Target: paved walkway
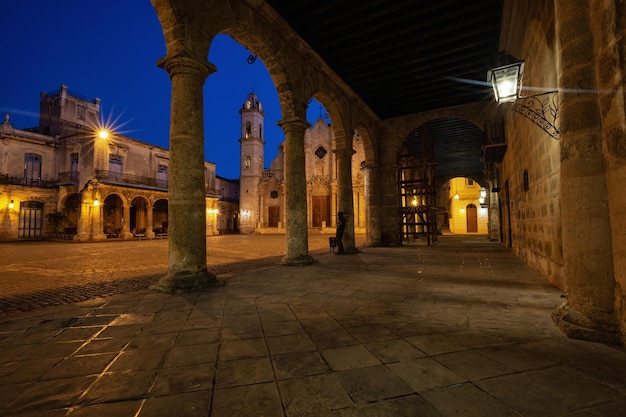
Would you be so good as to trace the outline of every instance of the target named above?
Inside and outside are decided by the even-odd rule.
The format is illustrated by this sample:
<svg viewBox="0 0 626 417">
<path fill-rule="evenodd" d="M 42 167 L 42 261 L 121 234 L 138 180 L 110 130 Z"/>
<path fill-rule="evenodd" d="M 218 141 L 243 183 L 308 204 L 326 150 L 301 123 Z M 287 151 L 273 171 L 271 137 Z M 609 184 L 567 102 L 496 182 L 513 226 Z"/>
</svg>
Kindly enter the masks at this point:
<svg viewBox="0 0 626 417">
<path fill-rule="evenodd" d="M 542 416 L 623 416 L 626 405 L 626 352 L 622 349 L 564 338 L 551 321 L 550 314 L 561 301 L 561 293 L 501 247 L 482 238 L 443 237 L 437 246 L 411 245 L 400 248 L 363 248 L 360 254 L 337 256 L 320 251 L 315 264 L 305 267 L 266 265 L 226 275 L 226 285 L 195 294 L 173 295 L 143 290 L 0 316 L 0 416 L 136 417 L 249 416 L 287 417 Z"/>
<path fill-rule="evenodd" d="M 100 296 L 119 294 L 147 288 L 168 273 L 168 239 L 136 240 L 111 240 L 85 243 L 42 241 L 0 243 L 0 316 L 21 311 L 29 311 L 50 306 L 81 301 Z M 207 236 L 207 262 L 209 270 L 220 277 L 257 267 L 277 264 L 286 252 L 285 235 L 240 235 Z M 328 235 L 309 235 L 309 250 L 312 255 L 329 253 Z M 357 244 L 361 246 L 364 236 L 357 236 Z"/>
</svg>

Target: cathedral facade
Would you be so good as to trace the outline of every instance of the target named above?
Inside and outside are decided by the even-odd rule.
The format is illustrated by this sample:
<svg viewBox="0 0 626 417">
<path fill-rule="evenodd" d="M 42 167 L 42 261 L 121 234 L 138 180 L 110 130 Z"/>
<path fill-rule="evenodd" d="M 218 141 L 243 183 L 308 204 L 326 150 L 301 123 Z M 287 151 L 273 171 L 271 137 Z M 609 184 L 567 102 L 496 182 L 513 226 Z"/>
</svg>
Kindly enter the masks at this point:
<svg viewBox="0 0 626 417">
<path fill-rule="evenodd" d="M 286 216 L 285 185 L 285 142 L 281 143 L 277 157 L 269 165 L 269 169 L 264 168 L 264 114 L 262 104 L 254 93 L 250 93 L 240 110 L 241 118 L 240 158 L 240 232 L 245 234 L 256 233 L 262 234 L 285 233 L 285 225 L 289 220 Z M 304 135 L 306 186 L 307 218 L 309 233 L 320 234 L 335 234 L 337 214 L 337 161 L 335 153 L 336 145 L 331 127 L 321 115 L 315 123 L 306 130 Z M 363 145 L 356 130 L 353 137 L 352 176 L 355 233 L 365 233 L 365 208 L 364 176 L 361 169 L 365 160 Z"/>
</svg>

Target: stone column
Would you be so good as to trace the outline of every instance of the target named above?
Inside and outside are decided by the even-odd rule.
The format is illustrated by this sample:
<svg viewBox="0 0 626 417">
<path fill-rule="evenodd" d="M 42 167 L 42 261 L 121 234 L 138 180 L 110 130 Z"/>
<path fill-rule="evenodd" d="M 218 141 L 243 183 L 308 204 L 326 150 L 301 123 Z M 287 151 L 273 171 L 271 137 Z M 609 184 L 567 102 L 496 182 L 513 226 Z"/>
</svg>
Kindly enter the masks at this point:
<svg viewBox="0 0 626 417">
<path fill-rule="evenodd" d="M 346 226 L 342 241 L 344 245 L 344 250 L 346 254 L 354 253 L 358 252 L 355 246 L 354 220 L 354 207 L 352 187 L 352 167 L 351 163 L 352 157 L 355 152 L 353 149 L 339 149 L 335 151 L 337 163 L 337 199 L 338 211 L 343 212 L 346 219 Z"/>
<path fill-rule="evenodd" d="M 125 239 L 132 239 L 133 235 L 130 230 L 130 207 L 131 209 L 130 203 L 123 203 L 123 222 L 121 234 L 121 237 Z"/>
<path fill-rule="evenodd" d="M 560 196 L 564 268 L 567 296 L 567 301 L 554 312 L 554 318 L 558 326 L 570 337 L 609 343 L 619 343 L 614 307 L 615 303 L 615 289 L 608 205 L 608 199 L 601 131 L 601 121 L 597 94 L 588 93 L 597 90 L 596 71 L 590 15 L 590 2 L 586 0 L 555 0 L 555 19 L 559 48 L 559 83 L 561 99 L 560 112 L 561 168 L 561 192 Z"/>
<path fill-rule="evenodd" d="M 146 213 L 147 217 L 146 222 L 146 231 L 145 233 L 147 238 L 151 239 L 155 237 L 153 222 L 153 206 L 150 204 L 146 209 Z"/>
<path fill-rule="evenodd" d="M 401 245 L 399 223 L 397 174 L 398 166 L 395 164 L 379 165 L 380 177 L 380 211 L 381 233 L 381 244 L 384 246 L 397 246 Z"/>
<path fill-rule="evenodd" d="M 284 265 L 307 265 L 312 263 L 313 259 L 308 253 L 307 201 L 304 144 L 304 133 L 310 123 L 298 118 L 288 119 L 278 123 L 285 133 L 284 151 L 285 155 L 285 186 L 287 255 L 280 261 Z"/>
<path fill-rule="evenodd" d="M 103 202 L 99 193 L 99 184 L 97 180 L 93 180 L 88 183 L 81 196 L 81 203 L 77 229 L 77 233 L 73 239 L 79 241 L 87 241 L 104 240 L 107 236 L 103 233 L 102 210 L 102 206 Z M 98 205 L 95 204 L 98 200 Z"/>
<path fill-rule="evenodd" d="M 327 226 L 335 228 L 337 224 L 337 206 L 338 208 L 337 191 L 338 186 L 336 183 L 331 185 L 331 221 L 329 225 Z"/>
<path fill-rule="evenodd" d="M 369 246 L 382 246 L 381 241 L 382 232 L 380 218 L 380 188 L 379 173 L 376 165 L 368 165 L 363 168 L 364 176 L 365 197 L 367 206 L 366 215 L 366 244 Z"/>
<path fill-rule="evenodd" d="M 496 192 L 489 191 L 493 185 L 488 183 L 489 188 L 488 193 L 488 200 L 489 206 L 488 210 L 489 232 L 489 241 L 500 242 L 500 219 L 499 212 L 500 214 L 499 201 L 498 196 Z"/>
<path fill-rule="evenodd" d="M 170 122 L 170 151 L 168 187 L 169 197 L 168 208 L 169 236 L 168 240 L 169 268 L 168 275 L 160 280 L 155 289 L 167 292 L 190 292 L 206 287 L 216 282 L 215 276 L 207 271 L 206 254 L 206 211 L 204 174 L 203 99 L 203 85 L 207 76 L 217 69 L 209 63 L 182 54 L 163 58 L 157 64 L 167 71 L 171 79 L 172 87 Z"/>
</svg>

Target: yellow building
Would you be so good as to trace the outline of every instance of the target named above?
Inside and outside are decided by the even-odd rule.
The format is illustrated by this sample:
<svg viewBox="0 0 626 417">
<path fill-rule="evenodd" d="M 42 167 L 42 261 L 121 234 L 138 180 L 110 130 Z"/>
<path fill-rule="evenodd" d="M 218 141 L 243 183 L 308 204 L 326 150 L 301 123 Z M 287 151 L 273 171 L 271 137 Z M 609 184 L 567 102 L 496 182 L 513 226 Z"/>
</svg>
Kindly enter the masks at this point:
<svg viewBox="0 0 626 417">
<path fill-rule="evenodd" d="M 168 213 L 168 178 L 169 150 L 106 131 L 100 124 L 100 99 L 91 101 L 69 92 L 65 85 L 50 94 L 42 93 L 40 99 L 40 122 L 38 127 L 23 130 L 12 127 L 8 113 L 0 127 L 0 143 L 4 144 L 0 159 L 0 240 L 55 238 L 68 240 L 89 241 L 116 238 L 151 238 L 167 236 L 169 230 Z M 206 235 L 236 231 L 238 214 L 237 203 L 238 182 L 215 178 L 215 163 L 205 162 Z"/>
<path fill-rule="evenodd" d="M 486 190 L 476 182 L 469 178 L 456 177 L 449 181 L 449 207 L 448 211 L 450 232 L 456 234 L 488 234 L 488 211 Z M 481 189 L 484 194 L 481 196 Z"/>
</svg>

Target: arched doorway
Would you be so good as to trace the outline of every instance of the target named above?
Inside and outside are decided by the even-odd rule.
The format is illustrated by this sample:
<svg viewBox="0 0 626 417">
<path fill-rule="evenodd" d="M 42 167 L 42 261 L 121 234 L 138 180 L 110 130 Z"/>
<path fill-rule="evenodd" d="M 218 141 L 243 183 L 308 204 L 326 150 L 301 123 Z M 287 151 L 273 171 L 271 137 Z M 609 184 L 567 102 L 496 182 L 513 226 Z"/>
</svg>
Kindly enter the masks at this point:
<svg viewBox="0 0 626 417">
<path fill-rule="evenodd" d="M 135 235 L 145 235 L 146 231 L 147 223 L 147 202 L 145 198 L 141 197 L 136 197 L 131 201 L 130 214 L 130 228 L 131 232 Z"/>
<path fill-rule="evenodd" d="M 105 198 L 103 210 L 103 231 L 107 236 L 107 238 L 119 238 L 124 224 L 123 212 L 123 203 L 121 199 L 118 195 L 112 194 Z"/>
<path fill-rule="evenodd" d="M 79 216 L 81 201 L 81 195 L 77 193 L 67 196 L 64 207 L 62 212 L 64 217 L 64 227 L 60 230 L 64 233 L 69 234 L 76 234 L 78 226 Z"/>
<path fill-rule="evenodd" d="M 163 236 L 168 234 L 168 201 L 165 199 L 160 199 L 155 201 L 153 205 L 153 229 L 154 233 L 158 236 Z"/>
</svg>

